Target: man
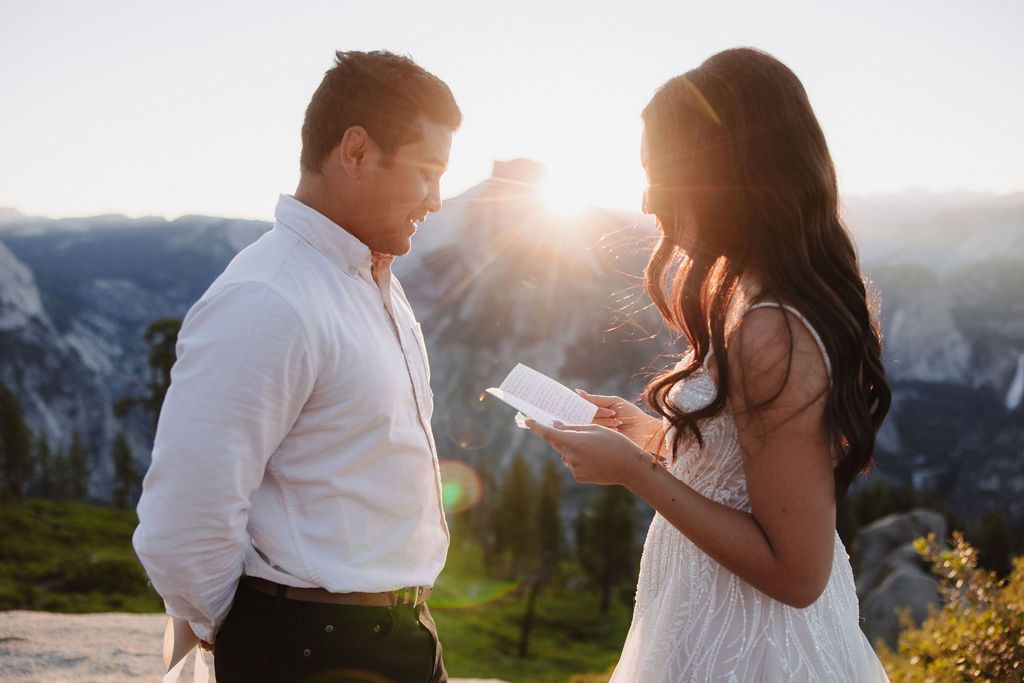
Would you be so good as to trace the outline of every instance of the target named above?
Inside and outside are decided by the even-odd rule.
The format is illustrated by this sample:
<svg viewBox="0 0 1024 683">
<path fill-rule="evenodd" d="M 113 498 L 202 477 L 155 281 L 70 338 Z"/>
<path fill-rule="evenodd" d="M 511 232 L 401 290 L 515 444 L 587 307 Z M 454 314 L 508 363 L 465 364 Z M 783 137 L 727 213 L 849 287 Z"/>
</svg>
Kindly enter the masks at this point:
<svg viewBox="0 0 1024 683">
<path fill-rule="evenodd" d="M 438 461 L 430 427 L 432 404 L 425 346 L 412 310 L 390 268 L 393 257 L 408 253 L 416 223 L 441 206 L 438 186 L 461 115 L 448 87 L 409 59 L 384 52 L 339 52 L 308 106 L 302 130 L 301 177 L 294 197 L 281 196 L 273 229 L 238 255 L 186 315 L 140 504 L 134 547 L 171 616 L 187 621 L 197 637 L 214 650 L 217 681 L 349 680 L 446 681 L 436 630 L 424 601 L 444 564 L 449 538 L 441 501 Z"/>
</svg>

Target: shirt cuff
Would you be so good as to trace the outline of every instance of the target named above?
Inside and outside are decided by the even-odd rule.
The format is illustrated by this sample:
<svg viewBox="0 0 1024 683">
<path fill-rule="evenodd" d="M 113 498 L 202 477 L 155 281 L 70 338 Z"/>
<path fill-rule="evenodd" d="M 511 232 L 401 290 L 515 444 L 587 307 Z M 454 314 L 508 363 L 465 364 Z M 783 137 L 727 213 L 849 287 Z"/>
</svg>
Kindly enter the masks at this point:
<svg viewBox="0 0 1024 683">
<path fill-rule="evenodd" d="M 210 643 L 214 643 L 216 632 L 200 624 L 190 621 L 189 624 L 196 636 L 201 640 Z"/>
</svg>

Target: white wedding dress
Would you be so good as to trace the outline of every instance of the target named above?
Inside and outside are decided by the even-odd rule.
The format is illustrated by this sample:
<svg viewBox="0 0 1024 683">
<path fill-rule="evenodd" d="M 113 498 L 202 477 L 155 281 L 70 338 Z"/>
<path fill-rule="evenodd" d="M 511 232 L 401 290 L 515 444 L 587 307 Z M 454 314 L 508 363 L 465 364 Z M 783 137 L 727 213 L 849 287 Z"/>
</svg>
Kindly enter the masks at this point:
<svg viewBox="0 0 1024 683">
<path fill-rule="evenodd" d="M 849 557 L 839 537 L 835 536 L 831 576 L 824 591 L 815 603 L 804 609 L 793 608 L 762 593 L 708 556 L 660 515 L 654 515 L 643 550 L 633 618 L 621 657 L 610 681 L 615 683 L 702 681 L 773 682 L 821 681 L 829 683 L 889 680 L 859 625 L 859 609 Z M 704 449 L 693 443 L 677 452 L 669 471 L 703 496 L 736 509 L 750 510 L 735 420 L 728 402 L 722 413 L 701 423 Z M 669 399 L 688 410 L 707 405 L 713 399 L 715 384 L 706 367 L 673 389 Z M 808 328 L 819 339 L 802 315 L 787 306 Z M 666 447 L 671 447 L 672 433 L 667 434 Z"/>
</svg>

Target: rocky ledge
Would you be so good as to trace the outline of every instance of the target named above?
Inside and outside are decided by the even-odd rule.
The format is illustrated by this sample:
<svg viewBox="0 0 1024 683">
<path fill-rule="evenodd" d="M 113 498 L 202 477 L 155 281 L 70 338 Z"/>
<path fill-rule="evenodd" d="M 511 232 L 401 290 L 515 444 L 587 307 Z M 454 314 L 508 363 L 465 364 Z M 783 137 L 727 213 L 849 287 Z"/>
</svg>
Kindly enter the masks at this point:
<svg viewBox="0 0 1024 683">
<path fill-rule="evenodd" d="M 165 615 L 112 613 L 94 614 L 60 614 L 24 611 L 0 611 L 0 679 L 6 683 L 54 683 L 58 682 L 93 683 L 159 683 L 162 679 L 162 640 L 166 619 Z M 449 679 L 454 683 L 505 683 L 494 679 Z M 182 672 L 181 681 L 192 681 L 191 669 Z"/>
</svg>

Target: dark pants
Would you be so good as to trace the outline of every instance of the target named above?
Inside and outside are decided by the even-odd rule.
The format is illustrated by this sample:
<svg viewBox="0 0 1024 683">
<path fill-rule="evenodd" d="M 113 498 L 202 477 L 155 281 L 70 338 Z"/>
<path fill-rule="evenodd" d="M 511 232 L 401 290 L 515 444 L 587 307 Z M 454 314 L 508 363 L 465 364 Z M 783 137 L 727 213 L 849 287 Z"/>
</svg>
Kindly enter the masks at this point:
<svg viewBox="0 0 1024 683">
<path fill-rule="evenodd" d="M 258 682 L 274 683 L 292 681 L 316 682 L 339 681 L 367 683 L 443 683 L 447 680 L 435 627 L 426 605 L 382 607 L 335 605 L 291 600 L 262 593 L 243 581 L 239 585 L 232 608 L 216 637 L 214 662 L 217 683 Z"/>
</svg>

